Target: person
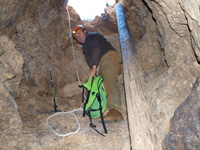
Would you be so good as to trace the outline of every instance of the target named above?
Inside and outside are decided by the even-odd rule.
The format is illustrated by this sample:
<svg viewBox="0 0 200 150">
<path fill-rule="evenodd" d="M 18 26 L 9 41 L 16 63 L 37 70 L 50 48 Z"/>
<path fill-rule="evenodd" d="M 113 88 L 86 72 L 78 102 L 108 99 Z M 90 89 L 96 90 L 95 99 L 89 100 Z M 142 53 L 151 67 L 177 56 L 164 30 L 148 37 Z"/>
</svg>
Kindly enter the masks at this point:
<svg viewBox="0 0 200 150">
<path fill-rule="evenodd" d="M 108 7 L 109 6 L 108 1 L 109 0 L 106 0 L 106 7 Z M 105 15 L 107 12 L 106 8 L 105 7 L 104 9 Z"/>
<path fill-rule="evenodd" d="M 72 36 L 78 43 L 82 45 L 82 50 L 85 57 L 87 63 L 90 68 L 89 75 L 89 77 L 93 77 L 96 73 L 98 66 L 99 68 L 99 73 L 103 78 L 103 82 L 107 95 L 107 113 L 105 112 L 104 116 L 104 120 L 107 121 L 114 121 L 123 120 L 121 105 L 120 92 L 118 82 L 118 76 L 121 72 L 121 64 L 122 62 L 120 57 L 116 50 L 113 47 L 102 35 L 96 32 L 87 32 L 87 31 L 84 26 L 80 25 L 78 25 L 73 28 L 72 32 Z"/>
<path fill-rule="evenodd" d="M 110 6 L 109 5 L 108 0 L 106 0 L 106 7 Z"/>
</svg>

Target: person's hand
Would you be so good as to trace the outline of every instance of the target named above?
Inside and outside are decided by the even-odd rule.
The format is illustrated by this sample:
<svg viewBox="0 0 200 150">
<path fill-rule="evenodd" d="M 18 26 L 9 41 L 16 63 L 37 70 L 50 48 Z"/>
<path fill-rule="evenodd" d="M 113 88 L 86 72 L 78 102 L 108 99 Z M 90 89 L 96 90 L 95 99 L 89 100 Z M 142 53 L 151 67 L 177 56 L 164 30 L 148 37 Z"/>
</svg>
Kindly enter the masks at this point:
<svg viewBox="0 0 200 150">
<path fill-rule="evenodd" d="M 75 47 L 75 50 L 82 50 L 82 45 L 78 44 L 77 44 L 73 47 Z"/>
<path fill-rule="evenodd" d="M 89 73 L 89 77 L 93 77 L 95 75 L 96 71 L 96 65 L 92 66 L 92 67 Z"/>
</svg>

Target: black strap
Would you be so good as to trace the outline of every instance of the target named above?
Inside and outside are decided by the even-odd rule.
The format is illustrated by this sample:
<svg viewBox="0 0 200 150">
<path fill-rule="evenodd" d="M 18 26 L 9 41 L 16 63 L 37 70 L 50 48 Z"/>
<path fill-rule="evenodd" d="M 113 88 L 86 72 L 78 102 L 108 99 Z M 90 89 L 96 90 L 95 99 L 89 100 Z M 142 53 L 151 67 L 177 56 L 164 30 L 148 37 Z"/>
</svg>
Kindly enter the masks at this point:
<svg viewBox="0 0 200 150">
<path fill-rule="evenodd" d="M 104 129 L 104 131 L 107 135 L 107 131 L 106 127 L 103 116 L 102 110 L 101 101 L 99 93 L 97 94 L 97 98 L 99 102 L 100 108 L 99 109 L 101 117 L 102 124 Z"/>
<path fill-rule="evenodd" d="M 96 125 L 95 125 L 91 123 L 90 122 L 90 127 L 96 131 L 96 132 L 105 137 L 105 135 L 101 133 L 96 129 Z"/>
<path fill-rule="evenodd" d="M 83 85 L 79 85 L 80 88 L 82 88 L 82 104 L 84 101 L 84 89 Z"/>
<path fill-rule="evenodd" d="M 84 102 L 84 97 L 85 99 L 84 93 L 85 95 L 84 91 L 85 87 L 83 85 L 79 85 L 80 88 L 82 88 L 82 103 L 84 103 L 83 106 L 83 116 L 84 118 L 86 114 L 87 116 L 87 113 L 85 109 L 86 107 L 86 103 L 87 105 L 89 98 L 90 92 L 89 90 L 86 98 L 85 103 Z"/>
<path fill-rule="evenodd" d="M 92 119 L 90 111 L 89 110 L 88 114 L 90 121 L 90 127 L 96 131 L 96 132 L 105 137 L 105 135 L 100 132 L 96 129 L 96 124 L 95 126 L 92 122 Z"/>
</svg>

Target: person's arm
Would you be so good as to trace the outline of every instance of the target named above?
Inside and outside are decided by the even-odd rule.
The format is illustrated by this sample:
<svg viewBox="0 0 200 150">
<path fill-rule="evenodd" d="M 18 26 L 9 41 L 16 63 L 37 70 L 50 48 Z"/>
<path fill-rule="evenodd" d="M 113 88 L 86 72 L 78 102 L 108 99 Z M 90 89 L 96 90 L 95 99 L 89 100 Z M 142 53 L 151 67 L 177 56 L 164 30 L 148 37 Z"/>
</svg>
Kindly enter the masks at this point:
<svg viewBox="0 0 200 150">
<path fill-rule="evenodd" d="M 93 42 L 91 44 L 91 57 L 92 55 L 91 60 L 91 68 L 89 73 L 89 77 L 93 77 L 95 75 L 97 67 L 98 67 L 98 64 L 100 59 L 100 55 L 101 49 L 100 50 L 101 46 L 99 40 L 99 38 L 93 39 Z"/>
<path fill-rule="evenodd" d="M 89 77 L 93 77 L 95 75 L 97 67 L 98 67 L 98 64 L 100 59 L 102 44 L 103 36 L 99 34 L 96 34 L 92 39 L 90 45 L 89 44 L 90 50 L 90 65 L 91 69 L 89 73 Z"/>
<path fill-rule="evenodd" d="M 89 73 L 89 77 L 93 77 L 94 76 L 96 72 L 96 67 L 98 66 L 94 65 L 93 65 Z"/>
</svg>

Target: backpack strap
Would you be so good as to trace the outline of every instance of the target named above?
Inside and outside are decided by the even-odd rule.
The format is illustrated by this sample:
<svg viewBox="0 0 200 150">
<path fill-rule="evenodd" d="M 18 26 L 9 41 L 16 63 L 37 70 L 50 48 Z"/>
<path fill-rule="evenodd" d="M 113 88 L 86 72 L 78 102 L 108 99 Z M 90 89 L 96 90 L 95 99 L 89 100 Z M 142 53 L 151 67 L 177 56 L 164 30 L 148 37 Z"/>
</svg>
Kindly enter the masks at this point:
<svg viewBox="0 0 200 150">
<path fill-rule="evenodd" d="M 80 88 L 82 88 L 82 104 L 84 101 L 84 86 L 83 85 L 79 85 Z"/>
<path fill-rule="evenodd" d="M 89 99 L 90 91 L 88 91 L 88 94 L 84 104 L 83 105 L 83 117 L 85 117 L 85 115 L 88 115 L 86 109 L 86 104 L 87 104 Z"/>
<path fill-rule="evenodd" d="M 95 126 L 92 122 L 92 118 L 89 110 L 88 114 L 90 121 L 90 125 L 89 126 L 96 131 L 96 132 L 105 137 L 105 135 L 100 132 L 96 129 L 96 124 Z"/>
<path fill-rule="evenodd" d="M 103 128 L 104 128 L 104 131 L 107 135 L 107 131 L 103 116 L 101 102 L 100 94 L 98 92 L 97 94 L 97 98 L 99 102 L 100 106 L 99 109 L 101 116 L 101 120 Z M 92 122 L 91 111 L 97 111 L 95 110 L 91 109 L 88 111 L 88 115 L 90 120 L 90 127 L 96 131 L 96 132 L 105 137 L 105 135 L 101 133 L 96 129 L 96 124 L 95 126 Z"/>
<path fill-rule="evenodd" d="M 106 127 L 103 116 L 102 110 L 101 101 L 99 93 L 97 94 L 97 98 L 99 102 L 100 106 L 100 110 L 101 120 L 104 130 L 104 131 L 107 135 L 107 131 Z"/>
</svg>

